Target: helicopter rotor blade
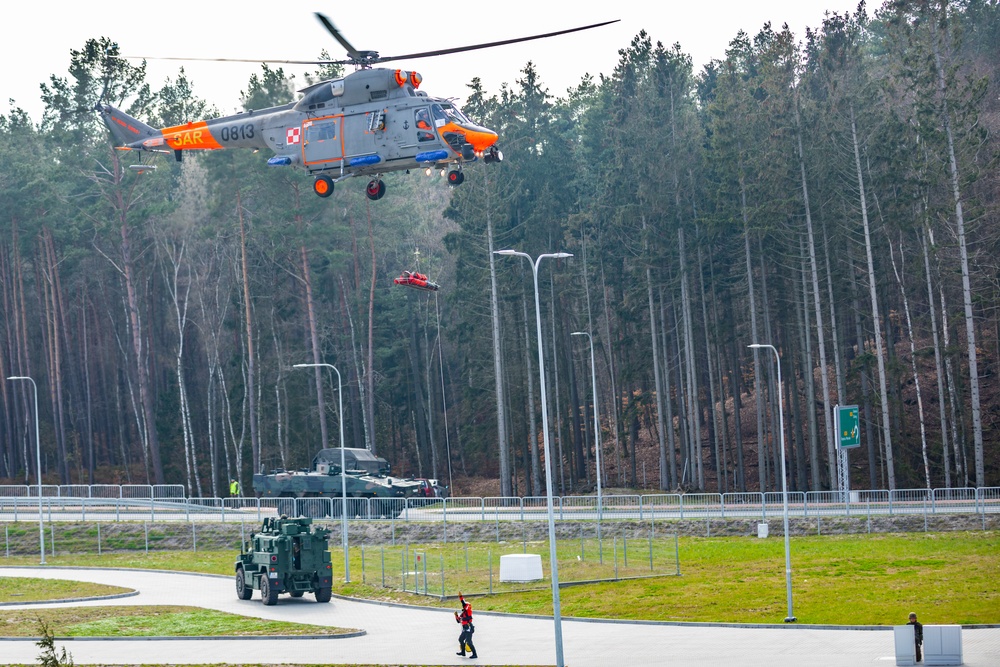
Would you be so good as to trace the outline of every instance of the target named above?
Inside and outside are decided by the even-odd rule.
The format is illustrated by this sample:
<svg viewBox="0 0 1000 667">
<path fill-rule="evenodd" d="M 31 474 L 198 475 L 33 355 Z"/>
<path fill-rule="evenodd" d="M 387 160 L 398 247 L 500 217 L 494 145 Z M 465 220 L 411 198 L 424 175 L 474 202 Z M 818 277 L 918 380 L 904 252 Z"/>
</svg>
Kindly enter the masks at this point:
<svg viewBox="0 0 1000 667">
<path fill-rule="evenodd" d="M 494 47 L 551 37 L 595 28 L 619 22 L 620 18 L 585 26 L 536 35 L 473 45 L 394 56 L 379 57 L 376 62 L 387 62 L 396 60 L 421 58 L 462 52 Z"/>
<path fill-rule="evenodd" d="M 346 39 L 327 17 L 321 13 L 317 12 L 315 14 L 317 18 L 331 35 L 346 49 L 348 55 L 352 60 L 346 62 L 351 62 L 359 60 L 364 60 L 365 56 L 354 47 Z"/>
<path fill-rule="evenodd" d="M 121 55 L 111 54 L 107 57 L 130 60 L 158 60 L 204 62 L 231 62 L 306 65 L 326 65 L 337 64 L 344 65 L 354 63 L 354 60 L 321 60 L 317 59 L 309 60 L 272 59 L 268 58 L 209 58 L 161 56 Z"/>
<path fill-rule="evenodd" d="M 157 60 L 217 62 L 267 63 L 293 65 L 354 65 L 369 66 L 373 64 L 408 59 L 415 59 L 470 51 L 547 38 L 591 29 L 619 22 L 620 18 L 589 25 L 542 34 L 478 44 L 402 55 L 382 57 L 373 51 L 359 51 L 345 39 L 328 18 L 317 12 L 317 18 L 337 41 L 347 50 L 348 59 L 334 60 L 313 59 L 309 60 L 248 58 L 213 58 L 142 56 L 109 54 L 111 58 Z"/>
</svg>

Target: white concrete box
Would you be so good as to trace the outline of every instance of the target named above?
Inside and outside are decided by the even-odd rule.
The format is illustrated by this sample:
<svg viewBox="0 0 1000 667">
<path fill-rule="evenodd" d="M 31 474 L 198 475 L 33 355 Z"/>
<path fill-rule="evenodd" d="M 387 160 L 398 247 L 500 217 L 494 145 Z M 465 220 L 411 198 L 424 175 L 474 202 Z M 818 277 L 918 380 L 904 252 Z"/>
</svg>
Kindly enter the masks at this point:
<svg viewBox="0 0 1000 667">
<path fill-rule="evenodd" d="M 925 665 L 963 665 L 961 625 L 924 625 L 923 630 L 923 657 Z"/>
<path fill-rule="evenodd" d="M 896 666 L 910 667 L 916 664 L 916 653 L 914 633 L 914 626 L 908 625 L 903 625 L 899 626 L 894 626 L 894 635 Z M 925 627 L 925 639 L 926 637 L 926 625 Z"/>
<path fill-rule="evenodd" d="M 537 581 L 543 579 L 541 556 L 537 554 L 512 554 L 500 556 L 500 582 L 524 582 Z"/>
</svg>

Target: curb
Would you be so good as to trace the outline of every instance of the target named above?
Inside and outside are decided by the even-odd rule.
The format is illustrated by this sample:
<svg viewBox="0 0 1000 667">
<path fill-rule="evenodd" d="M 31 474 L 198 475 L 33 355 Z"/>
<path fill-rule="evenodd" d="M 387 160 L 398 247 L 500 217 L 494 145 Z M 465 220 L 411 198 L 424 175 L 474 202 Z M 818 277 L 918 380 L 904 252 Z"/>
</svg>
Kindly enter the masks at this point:
<svg viewBox="0 0 1000 667">
<path fill-rule="evenodd" d="M 0 607 L 33 605 L 56 604 L 89 601 L 97 601 L 118 599 L 140 595 L 138 590 L 133 590 L 129 592 L 101 596 L 68 598 L 63 598 L 48 600 L 40 600 L 16 602 L 0 602 Z"/>
<path fill-rule="evenodd" d="M 265 635 L 243 636 L 185 636 L 181 637 L 169 636 L 93 637 L 52 637 L 56 641 L 64 642 L 69 641 L 147 641 L 222 640 L 290 640 L 307 639 L 311 640 L 330 639 L 344 639 L 355 638 L 367 635 L 367 631 L 359 630 L 354 632 L 335 635 Z M 0 637 L 0 641 L 27 641 L 36 642 L 40 641 L 41 637 Z"/>
</svg>

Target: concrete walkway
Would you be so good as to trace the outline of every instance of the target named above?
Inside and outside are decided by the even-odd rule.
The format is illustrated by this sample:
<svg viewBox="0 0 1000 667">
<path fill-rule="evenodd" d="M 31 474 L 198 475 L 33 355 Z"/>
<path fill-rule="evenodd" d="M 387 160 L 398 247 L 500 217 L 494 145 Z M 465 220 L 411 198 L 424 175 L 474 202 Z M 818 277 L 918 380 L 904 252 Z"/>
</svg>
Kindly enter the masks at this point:
<svg viewBox="0 0 1000 667">
<path fill-rule="evenodd" d="M 339 639 L 77 640 L 56 643 L 67 648 L 76 664 L 128 664 L 283 663 L 452 665 L 472 663 L 487 665 L 555 665 L 554 633 L 552 620 L 477 613 L 475 641 L 481 659 L 474 661 L 456 656 L 458 629 L 451 611 L 384 605 L 336 598 L 328 604 L 317 604 L 309 594 L 297 600 L 282 595 L 277 606 L 264 607 L 257 592 L 251 601 L 237 600 L 233 579 L 212 576 L 133 570 L 0 567 L 0 576 L 68 579 L 132 587 L 140 594 L 119 600 L 51 604 L 57 606 L 153 605 L 182 604 L 261 618 L 365 630 L 365 636 Z M 895 665 L 891 630 L 827 629 L 806 626 L 754 627 L 729 627 L 602 621 L 562 620 L 565 663 L 571 667 L 651 666 L 656 665 L 684 666 L 853 667 L 860 665 Z M 964 664 L 970 667 L 995 667 L 1000 664 L 1000 628 L 963 630 Z M 39 651 L 33 641 L 0 639 L 0 664 L 35 664 Z M 6 606 L 4 610 L 22 610 L 27 623 L 40 605 Z"/>
</svg>

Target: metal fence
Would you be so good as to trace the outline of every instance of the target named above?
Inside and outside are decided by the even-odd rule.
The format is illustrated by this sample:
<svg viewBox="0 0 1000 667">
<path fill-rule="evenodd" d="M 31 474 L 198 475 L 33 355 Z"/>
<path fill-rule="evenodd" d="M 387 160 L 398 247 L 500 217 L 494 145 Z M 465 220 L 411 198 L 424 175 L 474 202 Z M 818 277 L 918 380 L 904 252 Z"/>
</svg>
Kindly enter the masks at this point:
<svg viewBox="0 0 1000 667">
<path fill-rule="evenodd" d="M 551 574 L 548 559 L 541 556 L 550 552 L 548 540 L 525 539 L 475 543 L 366 545 L 359 546 L 361 558 L 360 577 L 362 582 L 442 599 L 457 596 L 459 591 L 474 595 L 547 589 Z M 652 526 L 634 526 L 606 532 L 603 536 L 591 526 L 586 532 L 581 524 L 578 537 L 563 537 L 557 540 L 556 556 L 561 584 L 607 581 L 664 576 L 681 575 L 677 534 L 657 533 Z M 504 561 L 506 556 L 530 556 L 539 566 L 533 577 L 511 576 L 510 568 L 504 573 Z"/>
<path fill-rule="evenodd" d="M 345 510 L 341 498 L 264 498 L 244 497 L 222 498 L 185 498 L 182 485 L 79 485 L 43 486 L 40 500 L 37 486 L 0 486 L 0 522 L 38 518 L 39 499 L 46 519 L 124 521 L 137 520 L 244 521 L 279 515 L 339 518 Z M 557 520 L 595 520 L 673 518 L 682 519 L 742 518 L 766 520 L 783 514 L 785 497 L 779 492 L 760 493 L 619 495 L 592 496 L 571 496 L 553 498 L 553 511 Z M 787 496 L 789 516 L 812 518 L 841 516 L 985 514 L 1000 513 L 1000 487 L 973 488 L 885 490 L 801 492 L 789 492 Z M 548 504 L 545 497 L 477 497 L 440 499 L 424 498 L 391 499 L 369 498 L 347 498 L 346 511 L 350 520 L 395 521 L 518 521 L 547 519 Z"/>
<path fill-rule="evenodd" d="M 40 487 L 42 497 L 53 498 L 127 498 L 175 499 L 184 500 L 186 496 L 184 486 L 179 484 L 161 485 L 109 485 L 105 484 L 89 485 L 44 485 Z M 0 498 L 33 498 L 37 501 L 39 494 L 39 485 L 0 485 Z"/>
</svg>

